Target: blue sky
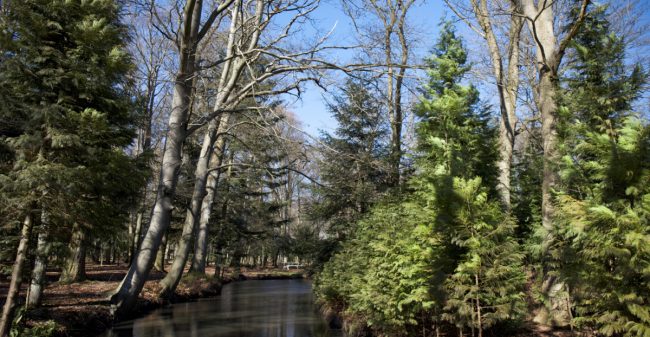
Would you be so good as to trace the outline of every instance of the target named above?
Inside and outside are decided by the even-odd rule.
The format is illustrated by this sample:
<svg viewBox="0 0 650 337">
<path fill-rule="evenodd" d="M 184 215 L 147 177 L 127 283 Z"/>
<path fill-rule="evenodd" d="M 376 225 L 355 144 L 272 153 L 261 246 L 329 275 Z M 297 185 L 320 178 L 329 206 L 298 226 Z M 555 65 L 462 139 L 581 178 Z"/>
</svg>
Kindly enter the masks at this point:
<svg viewBox="0 0 650 337">
<path fill-rule="evenodd" d="M 323 90 L 312 84 L 308 84 L 301 100 L 297 101 L 290 101 L 290 108 L 303 123 L 303 129 L 313 136 L 318 136 L 320 130 L 331 131 L 336 127 L 336 123 L 331 117 L 326 107 Z M 342 10 L 338 0 L 324 0 L 314 14 L 314 32 L 319 30 L 322 34 L 330 31 L 334 27 L 331 39 L 336 45 L 351 45 L 355 44 L 354 35 L 354 30 L 351 23 Z M 416 46 L 415 54 L 417 59 L 424 57 L 433 44 L 437 36 L 439 22 L 445 11 L 441 1 L 432 0 L 426 2 L 418 1 L 418 5 L 411 9 L 409 13 L 410 21 L 413 25 L 423 44 L 422 46 Z M 353 53 L 349 52 L 341 52 L 331 55 L 340 62 L 344 62 L 350 59 Z"/>
<path fill-rule="evenodd" d="M 327 110 L 324 97 L 328 95 L 321 89 L 312 84 L 308 84 L 303 93 L 301 100 L 290 99 L 290 108 L 302 123 L 304 130 L 313 136 L 319 136 L 319 130 L 332 131 L 336 126 L 336 122 L 332 118 Z M 417 6 L 411 9 L 409 16 L 410 22 L 415 28 L 417 36 L 416 40 L 420 41 L 421 45 L 414 46 L 416 60 L 420 60 L 427 55 L 431 47 L 437 38 L 438 30 L 438 24 L 443 16 L 454 18 L 441 0 L 419 0 Z M 312 28 L 308 27 L 300 32 L 307 36 L 311 34 L 322 34 L 331 30 L 335 27 L 331 36 L 331 41 L 338 45 L 353 45 L 355 33 L 350 21 L 342 11 L 339 0 L 322 0 L 320 7 L 314 13 L 314 22 Z M 456 27 L 468 47 L 476 47 L 476 39 L 469 41 L 467 40 L 477 36 L 461 22 L 457 22 Z M 637 49 L 628 51 L 628 59 L 636 62 L 648 60 L 647 53 L 650 47 L 645 45 Z M 645 4 L 641 0 L 641 5 L 637 10 L 643 11 L 640 18 L 640 25 L 650 25 L 650 4 Z M 482 93 L 482 98 L 486 99 L 494 90 L 490 83 L 479 83 Z M 352 52 L 340 52 L 330 56 L 340 62 L 345 62 L 351 58 Z M 639 103 L 644 106 L 650 104 L 650 94 L 646 93 Z M 336 87 L 336 83 L 328 83 L 327 88 Z M 487 101 L 496 104 L 496 100 L 492 101 L 488 97 Z M 645 33 L 643 38 L 647 39 L 649 35 Z M 339 83 L 343 77 L 339 76 Z"/>
</svg>

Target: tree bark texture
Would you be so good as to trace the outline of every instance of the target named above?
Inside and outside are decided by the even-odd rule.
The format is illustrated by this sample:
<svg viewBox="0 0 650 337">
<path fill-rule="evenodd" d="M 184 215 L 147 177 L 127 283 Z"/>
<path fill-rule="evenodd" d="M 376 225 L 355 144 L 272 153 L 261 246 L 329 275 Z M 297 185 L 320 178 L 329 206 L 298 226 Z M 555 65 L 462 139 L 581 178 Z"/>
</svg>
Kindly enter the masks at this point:
<svg viewBox="0 0 650 337">
<path fill-rule="evenodd" d="M 200 154 L 195 171 L 195 182 L 190 207 L 187 211 L 182 233 L 178 243 L 174 260 L 166 277 L 160 281 L 161 288 L 160 296 L 169 297 L 175 290 L 180 280 L 189 255 L 191 244 L 194 237 L 200 216 L 202 203 L 206 193 L 206 186 L 209 173 L 209 164 L 221 119 L 227 122 L 230 113 L 225 113 L 219 119 L 214 118 L 208 122 L 208 127 L 205 133 Z M 213 110 L 216 113 L 227 107 L 228 95 L 235 87 L 245 65 L 244 59 L 238 58 L 233 60 L 235 42 L 240 18 L 239 3 L 236 3 L 232 11 L 228 40 L 226 48 L 226 61 L 223 66 L 218 86 L 218 92 Z M 259 38 L 259 31 L 254 31 L 249 46 L 255 46 Z M 256 9 L 256 18 L 261 19 L 263 6 L 259 0 Z"/>
<path fill-rule="evenodd" d="M 79 224 L 75 224 L 73 228 L 68 255 L 65 259 L 59 280 L 62 283 L 70 283 L 82 281 L 86 279 L 85 268 L 86 253 L 85 230 Z"/>
<path fill-rule="evenodd" d="M 554 204 L 552 192 L 556 189 L 559 179 L 557 168 L 559 153 L 557 137 L 557 113 L 556 90 L 558 86 L 558 71 L 566 48 L 584 20 L 590 0 L 581 1 L 580 12 L 563 39 L 558 43 L 554 27 L 555 17 L 552 4 L 542 0 L 537 4 L 532 0 L 519 0 L 527 20 L 529 29 L 536 43 L 536 55 L 538 78 L 538 108 L 540 112 L 542 124 L 543 166 L 542 199 L 542 226 L 545 233 L 542 245 L 544 250 L 552 246 L 555 240 L 554 233 Z M 548 305 L 543 305 L 536 316 L 535 321 L 546 324 L 565 326 L 569 323 L 570 314 L 564 304 L 566 296 L 561 293 L 564 288 L 563 283 L 551 274 L 550 268 L 545 264 L 543 272 L 544 276 L 542 291 L 547 298 Z M 546 254 L 550 260 L 550 251 Z"/>
<path fill-rule="evenodd" d="M 206 185 L 209 172 L 209 164 L 212 153 L 212 148 L 219 124 L 218 119 L 213 119 L 209 124 L 205 134 L 201 151 L 195 170 L 195 180 L 193 193 L 189 208 L 187 210 L 181 236 L 179 239 L 173 262 L 166 276 L 160 282 L 161 287 L 160 296 L 165 297 L 170 297 L 174 292 L 180 280 L 187 261 L 194 237 L 201 210 L 202 201 L 206 194 Z"/>
<path fill-rule="evenodd" d="M 395 187 L 400 184 L 400 168 L 402 156 L 402 128 L 403 124 L 402 97 L 403 84 L 409 56 L 409 45 L 406 35 L 406 16 L 415 0 L 393 0 L 380 3 L 376 0 L 368 0 L 369 7 L 380 20 L 383 26 L 383 41 L 380 42 L 383 53 L 384 62 L 386 67 L 386 103 L 391 133 L 389 163 L 389 185 Z M 396 33 L 399 42 L 400 52 L 399 61 L 394 61 L 393 40 Z"/>
<path fill-rule="evenodd" d="M 37 247 L 34 266 L 32 272 L 30 285 L 27 292 L 26 299 L 26 308 L 33 308 L 38 307 L 41 303 L 44 285 L 48 259 L 51 246 L 49 242 L 50 229 L 48 216 L 46 211 L 42 209 L 41 218 L 41 230 L 39 233 L 37 241 Z"/>
<path fill-rule="evenodd" d="M 142 218 L 143 216 L 142 211 L 136 211 L 133 216 L 136 223 L 132 226 L 133 228 L 132 239 L 130 251 L 131 251 L 130 261 L 132 263 L 138 251 L 142 236 Z"/>
<path fill-rule="evenodd" d="M 519 71 L 518 67 L 520 34 L 524 24 L 524 19 L 520 12 L 520 7 L 511 2 L 510 24 L 508 37 L 509 43 L 507 50 L 507 69 L 504 64 L 504 60 L 493 28 L 492 15 L 488 11 L 488 0 L 472 0 L 472 7 L 487 44 L 499 95 L 501 117 L 499 123 L 499 158 L 497 165 L 499 172 L 497 189 L 501 198 L 502 204 L 506 210 L 510 210 L 511 204 L 510 196 L 511 186 L 511 167 L 516 134 L 515 125 L 517 120 L 516 111 L 517 94 L 519 85 Z"/>
<path fill-rule="evenodd" d="M 154 265 L 154 269 L 163 273 L 165 270 L 166 257 L 167 239 L 168 236 L 167 231 L 163 236 L 161 243 L 161 245 L 157 253 L 156 258 Z"/>
<path fill-rule="evenodd" d="M 214 146 L 212 155 L 210 159 L 209 168 L 209 175 L 207 179 L 206 192 L 202 202 L 201 207 L 198 229 L 195 244 L 195 250 L 191 268 L 193 272 L 204 274 L 206 265 L 209 229 L 209 223 L 212 210 L 212 206 L 216 197 L 216 191 L 218 184 L 219 168 L 222 164 L 225 146 L 225 133 L 229 126 L 229 122 L 230 114 L 224 114 L 221 119 Z"/>
<path fill-rule="evenodd" d="M 167 136 L 163 156 L 156 201 L 154 205 L 149 227 L 127 273 L 111 299 L 115 316 L 123 316 L 133 307 L 152 267 L 163 236 L 169 226 L 171 219 L 172 203 L 176 188 L 181 161 L 183 144 L 186 137 L 193 77 L 195 72 L 195 58 L 202 8 L 202 0 L 191 0 L 186 2 L 183 15 L 183 22 L 180 34 L 179 69 L 175 77 L 171 111 L 169 119 Z"/>
<path fill-rule="evenodd" d="M 219 118 L 215 118 L 210 121 L 204 137 L 200 154 L 195 170 L 195 182 L 190 207 L 187 211 L 182 233 L 175 251 L 175 257 L 169 272 L 164 279 L 160 281 L 161 288 L 160 295 L 164 297 L 170 296 L 175 290 L 179 282 L 188 257 L 191 245 L 196 229 L 201 210 L 202 202 L 206 194 L 206 186 L 209 173 L 209 164 L 222 117 L 227 124 L 228 112 Z M 238 2 L 232 10 L 231 22 L 226 50 L 226 61 L 222 69 L 218 87 L 218 92 L 214 108 L 215 113 L 223 108 L 227 99 L 227 93 L 233 89 L 237 82 L 243 68 L 244 63 L 242 59 L 233 60 L 233 52 L 238 24 L 239 12 Z"/>
</svg>

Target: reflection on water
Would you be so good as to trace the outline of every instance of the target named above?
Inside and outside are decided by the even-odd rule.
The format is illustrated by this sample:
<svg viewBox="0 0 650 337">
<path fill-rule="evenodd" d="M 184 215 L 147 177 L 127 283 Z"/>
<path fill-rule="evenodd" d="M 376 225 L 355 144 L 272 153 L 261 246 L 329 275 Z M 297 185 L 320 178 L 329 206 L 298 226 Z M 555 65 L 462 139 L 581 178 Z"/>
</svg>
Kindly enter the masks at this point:
<svg viewBox="0 0 650 337">
<path fill-rule="evenodd" d="M 100 336 L 105 337 L 326 337 L 343 336 L 339 331 L 331 330 L 315 310 L 311 290 L 311 283 L 306 280 L 264 280 L 256 281 L 235 282 L 224 286 L 221 296 L 192 303 L 178 304 L 154 312 L 143 318 L 118 324 L 111 330 Z"/>
</svg>

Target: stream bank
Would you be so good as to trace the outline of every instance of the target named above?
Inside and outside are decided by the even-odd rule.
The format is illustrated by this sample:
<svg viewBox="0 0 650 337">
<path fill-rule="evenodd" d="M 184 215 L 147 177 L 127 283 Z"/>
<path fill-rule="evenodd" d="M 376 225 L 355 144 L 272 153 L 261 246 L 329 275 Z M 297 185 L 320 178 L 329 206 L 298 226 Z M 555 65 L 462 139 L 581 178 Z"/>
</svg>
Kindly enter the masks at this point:
<svg viewBox="0 0 650 337">
<path fill-rule="evenodd" d="M 165 273 L 152 272 L 141 293 L 135 308 L 128 317 L 115 320 L 111 314 L 111 305 L 108 299 L 127 271 L 127 265 L 97 266 L 99 265 L 88 266 L 86 281 L 69 284 L 60 284 L 54 281 L 58 279 L 58 272 L 52 270 L 47 274 L 49 283 L 44 292 L 43 306 L 20 314 L 18 318 L 24 335 L 35 336 L 78 337 L 94 336 L 125 320 L 138 318 L 170 304 L 188 302 L 219 295 L 223 285 L 238 281 L 248 280 L 289 279 L 304 278 L 302 271 L 284 271 L 276 269 L 266 269 L 262 270 L 242 268 L 242 272 L 239 277 L 231 277 L 228 270 L 222 280 L 209 277 L 198 277 L 191 275 L 183 277 L 174 297 L 170 299 L 162 299 L 157 296 L 158 283 Z M 213 268 L 208 268 L 207 275 L 213 275 Z"/>
</svg>

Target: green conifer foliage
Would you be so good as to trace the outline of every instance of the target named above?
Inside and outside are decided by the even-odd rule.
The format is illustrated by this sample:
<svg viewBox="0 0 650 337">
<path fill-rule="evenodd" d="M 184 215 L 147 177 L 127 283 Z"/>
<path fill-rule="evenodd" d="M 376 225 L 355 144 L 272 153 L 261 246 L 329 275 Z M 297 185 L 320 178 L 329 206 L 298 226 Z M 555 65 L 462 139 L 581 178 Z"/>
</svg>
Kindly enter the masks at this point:
<svg viewBox="0 0 650 337">
<path fill-rule="evenodd" d="M 349 225 L 359 220 L 362 214 L 366 213 L 386 188 L 387 176 L 386 156 L 388 152 L 386 144 L 387 128 L 383 120 L 380 101 L 375 97 L 367 84 L 360 80 L 348 80 L 329 105 L 330 112 L 340 125 L 333 134 L 324 134 L 321 141 L 328 146 L 324 149 L 321 164 L 321 177 L 325 186 L 316 190 L 322 199 L 321 203 L 313 207 L 312 216 L 327 220 L 330 225 L 330 231 L 334 236 L 345 237 L 351 230 Z"/>
<path fill-rule="evenodd" d="M 479 337 L 482 330 L 490 327 L 499 322 L 519 318 L 525 312 L 523 286 L 525 278 L 522 267 L 523 255 L 513 235 L 515 225 L 512 219 L 501 211 L 499 205 L 493 200 L 488 200 L 485 189 L 481 187 L 481 178 L 469 180 L 455 178 L 453 183 L 456 199 L 450 207 L 456 209 L 454 221 L 455 234 L 452 239 L 456 245 L 466 251 L 461 255 L 453 274 L 448 278 L 445 284 L 448 295 L 444 317 L 459 328 L 479 329 Z"/>
<path fill-rule="evenodd" d="M 606 336 L 650 336 L 650 225 L 650 128 L 634 117 L 621 120 L 622 126 L 616 130 L 616 139 L 602 132 L 588 132 L 575 150 L 592 158 L 576 164 L 567 162 L 568 170 L 572 172 L 587 167 L 594 180 L 601 180 L 590 188 L 593 196 L 583 197 L 564 194 L 559 197 L 562 214 L 557 228 L 566 240 L 563 252 L 563 274 L 571 288 L 576 314 L 575 322 L 580 326 L 595 327 Z"/>
<path fill-rule="evenodd" d="M 3 103 L 0 109 L 0 142 L 10 153 L 11 165 L 4 166 L 0 174 L 2 193 L 10 200 L 7 205 L 17 213 L 26 211 L 30 202 L 37 202 L 39 211 L 46 212 L 55 229 L 68 230 L 75 221 L 88 229 L 100 230 L 124 224 L 125 209 L 145 181 L 147 163 L 130 159 L 122 150 L 130 145 L 134 136 L 132 103 L 128 93 L 129 83 L 127 75 L 132 66 L 129 55 L 125 52 L 126 30 L 120 22 L 120 7 L 112 0 L 74 1 L 27 0 L 7 2 L 8 14 L 2 24 L 0 43 L 0 84 Z"/>
<path fill-rule="evenodd" d="M 347 317 L 367 322 L 374 333 L 384 336 L 425 335 L 432 326 L 438 331 L 445 320 L 461 328 L 486 328 L 500 322 L 517 318 L 523 311 L 523 286 L 525 279 L 521 263 L 523 256 L 513 235 L 514 221 L 501 210 L 495 187 L 496 134 L 485 109 L 480 108 L 477 91 L 472 86 L 463 86 L 460 82 L 467 71 L 466 54 L 450 23 L 446 23 L 431 60 L 430 81 L 424 89 L 422 103 L 416 108 L 421 120 L 417 127 L 419 144 L 414 177 L 409 182 L 409 190 L 399 198 L 378 203 L 356 226 L 355 230 L 340 252 L 333 257 L 316 280 L 315 287 L 320 299 L 335 307 L 344 308 Z"/>
<path fill-rule="evenodd" d="M 610 33 L 605 7 L 595 10 L 585 23 L 585 28 L 577 37 L 575 46 L 576 60 L 568 73 L 567 87 L 562 96 L 564 155 L 562 166 L 563 189 L 557 200 L 560 209 L 557 230 L 563 240 L 558 246 L 558 260 L 570 291 L 575 316 L 574 321 L 579 327 L 595 328 L 605 336 L 650 336 L 650 198 L 650 127 L 631 112 L 631 107 L 647 77 L 645 71 L 638 65 L 627 71 L 624 62 L 625 41 Z"/>
<path fill-rule="evenodd" d="M 431 261 L 434 259 L 437 240 L 433 233 L 430 221 L 432 217 L 431 210 L 416 202 L 404 201 L 385 204 L 374 207 L 371 213 L 359 223 L 353 237 L 345 243 L 341 251 L 332 258 L 318 278 L 317 289 L 322 299 L 330 303 L 346 307 L 346 313 L 350 318 L 361 317 L 376 333 L 394 336 L 405 335 L 411 325 L 417 325 L 423 313 L 428 320 L 436 302 L 432 292 L 434 271 Z"/>
<path fill-rule="evenodd" d="M 431 169 L 438 174 L 446 173 L 447 175 L 467 178 L 477 176 L 481 176 L 486 187 L 495 189 L 496 166 L 495 159 L 498 155 L 496 145 L 496 129 L 490 123 L 489 111 L 480 101 L 478 91 L 473 85 L 466 86 L 461 83 L 470 69 L 467 59 L 467 52 L 451 23 L 447 21 L 442 24 L 441 34 L 431 57 L 427 59 L 429 80 L 426 86 L 422 88 L 423 98 L 414 111 L 421 119 L 417 126 L 419 162 L 420 166 L 427 170 L 429 165 L 439 165 Z"/>
<path fill-rule="evenodd" d="M 429 61 L 431 67 L 429 84 L 423 101 L 417 111 L 423 119 L 418 125 L 423 173 L 414 179 L 415 183 L 424 178 L 434 184 L 437 215 L 435 227 L 446 246 L 443 250 L 449 255 L 444 260 L 452 262 L 447 271 L 450 275 L 444 285 L 447 298 L 443 318 L 460 328 L 477 328 L 480 336 L 482 330 L 500 321 L 516 318 L 523 312 L 523 295 L 522 290 L 525 279 L 521 263 L 523 256 L 514 237 L 514 221 L 500 210 L 495 189 L 496 183 L 496 130 L 490 123 L 488 112 L 480 107 L 477 90 L 472 86 L 463 86 L 460 82 L 468 71 L 465 49 L 450 23 L 445 22 L 433 56 Z"/>
</svg>

